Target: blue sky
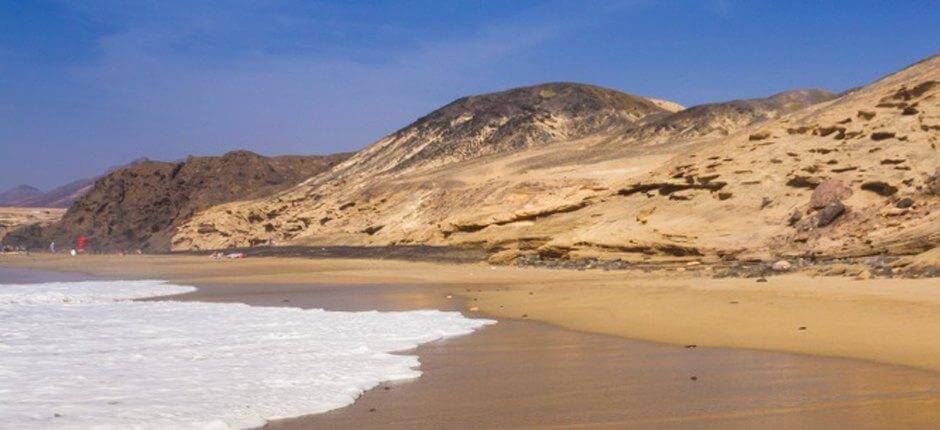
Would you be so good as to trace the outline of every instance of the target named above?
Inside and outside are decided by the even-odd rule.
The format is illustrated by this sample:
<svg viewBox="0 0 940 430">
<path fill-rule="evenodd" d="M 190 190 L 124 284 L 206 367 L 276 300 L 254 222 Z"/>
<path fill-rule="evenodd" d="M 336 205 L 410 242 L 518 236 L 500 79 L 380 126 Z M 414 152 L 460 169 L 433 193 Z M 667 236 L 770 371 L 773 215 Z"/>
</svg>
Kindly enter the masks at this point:
<svg viewBox="0 0 940 430">
<path fill-rule="evenodd" d="M 142 156 L 165 160 L 244 149 L 270 155 L 286 153 L 313 154 L 359 149 L 460 96 L 549 81 L 586 82 L 690 105 L 737 98 L 758 97 L 793 88 L 812 87 L 838 91 L 863 84 L 940 51 L 940 1 L 624 1 L 483 1 L 337 2 L 289 1 L 46 1 L 0 0 L 0 189 L 26 182 L 45 189 Z"/>
</svg>

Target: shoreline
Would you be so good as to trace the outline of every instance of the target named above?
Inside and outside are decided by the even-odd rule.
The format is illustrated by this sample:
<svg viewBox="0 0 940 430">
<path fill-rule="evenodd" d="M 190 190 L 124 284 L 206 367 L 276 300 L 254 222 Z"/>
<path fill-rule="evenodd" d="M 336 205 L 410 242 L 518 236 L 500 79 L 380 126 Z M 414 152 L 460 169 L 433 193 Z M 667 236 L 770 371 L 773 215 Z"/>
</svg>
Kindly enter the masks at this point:
<svg viewBox="0 0 940 430">
<path fill-rule="evenodd" d="M 438 288 L 467 299 L 468 308 L 478 308 L 479 315 L 488 317 L 536 320 L 567 329 L 677 345 L 691 344 L 845 358 L 940 371 L 940 345 L 931 341 L 940 330 L 940 289 L 933 287 L 934 279 L 879 279 L 859 280 L 843 277 L 816 278 L 801 274 L 773 276 L 760 283 L 751 278 L 707 278 L 686 273 L 626 271 L 590 271 L 376 260 L 269 258 L 217 261 L 198 256 L 116 256 L 88 255 L 79 257 L 34 255 L 0 257 L 0 266 L 23 267 L 78 272 L 102 276 L 146 276 L 197 284 L 250 284 L 409 285 Z"/>
<path fill-rule="evenodd" d="M 843 359 L 698 345 L 694 348 L 627 339 L 617 336 L 570 330 L 532 319 L 499 318 L 499 322 L 465 336 L 441 340 L 396 353 L 419 356 L 422 376 L 413 380 L 381 384 L 359 396 L 353 404 L 327 412 L 271 421 L 260 429 L 287 430 L 310 428 L 543 428 L 547 427 L 684 429 L 821 428 L 850 425 L 854 428 L 919 428 L 940 419 L 940 376 L 935 372 Z M 203 282 L 188 282 L 196 273 L 178 273 L 171 282 L 193 284 L 198 291 L 169 297 L 173 300 L 245 303 L 254 306 L 314 307 L 338 311 L 438 309 L 460 311 L 469 317 L 485 317 L 480 311 L 467 311 L 475 305 L 473 294 L 516 291 L 512 287 L 459 284 L 426 285 L 303 282 L 306 271 L 283 277 L 294 282 L 271 284 L 248 276 L 246 284 L 224 281 L 202 269 Z M 110 266 L 112 271 L 84 260 L 84 272 L 95 272 L 104 277 L 131 277 L 130 273 L 142 273 L 136 263 Z M 256 276 L 267 276 L 253 268 Z"/>
</svg>

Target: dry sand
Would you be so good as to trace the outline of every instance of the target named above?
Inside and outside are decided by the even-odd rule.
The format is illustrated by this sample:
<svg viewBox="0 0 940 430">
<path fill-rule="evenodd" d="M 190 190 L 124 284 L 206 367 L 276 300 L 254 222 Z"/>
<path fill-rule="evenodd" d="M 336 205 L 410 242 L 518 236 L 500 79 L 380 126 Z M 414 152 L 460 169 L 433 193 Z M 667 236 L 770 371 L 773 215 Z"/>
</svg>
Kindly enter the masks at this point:
<svg viewBox="0 0 940 430">
<path fill-rule="evenodd" d="M 84 256 L 76 257 L 0 256 L 0 266 L 54 269 L 114 277 L 150 277 L 197 284 L 202 288 L 186 299 L 242 302 L 258 305 L 312 307 L 340 310 L 437 308 L 442 309 L 478 309 L 468 314 L 504 316 L 499 323 L 471 335 L 418 347 L 424 375 L 416 381 L 373 389 L 351 406 L 328 413 L 270 423 L 272 429 L 327 428 L 697 428 L 929 428 L 940 420 L 940 383 L 935 336 L 940 325 L 940 299 L 934 282 L 906 280 L 856 281 L 838 278 L 776 277 L 765 283 L 733 279 L 717 280 L 626 272 L 569 271 L 373 260 L 310 260 L 262 258 L 220 262 L 192 256 Z M 857 358 L 918 367 L 922 370 L 850 360 L 712 347 L 727 346 Z M 610 336 L 561 329 L 535 321 L 619 336 Z M 675 345 L 626 340 L 621 337 L 657 340 Z"/>
</svg>

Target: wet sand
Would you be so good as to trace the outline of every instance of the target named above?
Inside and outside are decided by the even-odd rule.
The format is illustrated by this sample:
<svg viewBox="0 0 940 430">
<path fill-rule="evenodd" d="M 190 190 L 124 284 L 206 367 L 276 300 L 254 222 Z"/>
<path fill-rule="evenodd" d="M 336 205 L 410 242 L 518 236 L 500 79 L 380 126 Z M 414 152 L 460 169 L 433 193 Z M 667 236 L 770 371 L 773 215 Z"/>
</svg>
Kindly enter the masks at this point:
<svg viewBox="0 0 940 430">
<path fill-rule="evenodd" d="M 936 428 L 940 422 L 940 372 L 845 359 L 705 346 L 713 338 L 689 328 L 687 339 L 705 339 L 694 348 L 563 329 L 529 319 L 504 319 L 471 335 L 423 345 L 417 349 L 424 375 L 415 381 L 382 386 L 365 394 L 353 405 L 327 413 L 277 421 L 265 427 L 272 429 L 349 428 L 524 428 L 788 429 L 815 428 L 910 429 Z M 757 337 L 775 317 L 805 315 L 790 307 L 797 303 L 808 303 L 803 312 L 823 312 L 818 306 L 838 304 L 850 311 L 845 314 L 832 313 L 827 317 L 852 323 L 861 309 L 875 312 L 870 317 L 880 321 L 893 316 L 905 323 L 906 301 L 925 296 L 916 306 L 927 325 L 937 316 L 928 291 L 906 281 L 883 291 L 867 284 L 819 285 L 824 294 L 811 295 L 810 287 L 773 282 L 757 287 L 729 282 L 697 288 L 681 287 L 683 280 L 655 279 L 664 290 L 647 291 L 638 277 L 630 287 L 604 273 L 492 269 L 485 266 L 448 266 L 367 261 L 323 261 L 261 260 L 217 263 L 178 257 L 130 258 L 101 257 L 61 261 L 76 270 L 108 276 L 161 278 L 196 284 L 202 289 L 180 299 L 241 302 L 263 306 L 319 307 L 334 310 L 463 309 L 481 307 L 470 316 L 498 315 L 498 308 L 512 316 L 522 310 L 547 321 L 555 318 L 575 320 L 593 312 L 595 320 L 611 322 L 637 307 L 626 302 L 651 303 L 649 297 L 663 297 L 650 305 L 655 310 L 670 304 L 673 318 L 681 323 L 728 302 L 728 294 L 752 308 L 742 314 L 764 310 L 766 321 L 742 333 Z M 835 347 L 851 349 L 853 339 L 866 338 L 866 345 L 898 345 L 892 339 L 871 337 L 862 332 L 836 332 Z M 668 321 L 639 314 L 646 324 L 661 324 L 669 331 Z M 742 332 L 737 320 L 728 320 L 727 332 Z M 600 300 L 579 312 L 569 308 Z M 919 336 L 924 327 L 912 326 L 908 332 Z M 935 332 L 919 342 L 935 343 Z M 818 325 L 802 331 L 787 327 L 795 333 L 808 334 Z M 920 357 L 916 344 L 907 356 Z M 811 335 L 805 341 L 812 345 L 820 339 Z M 774 290 L 792 287 L 785 295 Z"/>
<path fill-rule="evenodd" d="M 929 428 L 940 422 L 940 373 L 854 361 L 735 349 L 672 346 L 567 330 L 532 321 L 504 320 L 470 335 L 427 344 L 409 352 L 420 356 L 423 376 L 410 382 L 383 385 L 366 393 L 353 405 L 326 413 L 272 422 L 264 429 L 373 428 L 389 429 L 534 428 L 741 429 L 770 428 L 793 429 L 828 428 L 880 429 Z M 458 297 L 446 298 L 451 287 L 270 285 L 209 285 L 181 299 L 248 303 L 263 306 L 291 306 L 356 311 L 360 310 L 459 309 L 466 307 Z"/>
</svg>

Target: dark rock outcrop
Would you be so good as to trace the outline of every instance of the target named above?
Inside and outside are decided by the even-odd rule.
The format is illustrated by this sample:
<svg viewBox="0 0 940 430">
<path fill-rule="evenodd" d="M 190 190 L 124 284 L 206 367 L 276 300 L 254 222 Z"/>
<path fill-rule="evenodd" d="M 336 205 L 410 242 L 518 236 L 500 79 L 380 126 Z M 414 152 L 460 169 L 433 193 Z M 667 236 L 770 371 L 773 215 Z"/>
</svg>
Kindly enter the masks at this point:
<svg viewBox="0 0 940 430">
<path fill-rule="evenodd" d="M 260 197 L 285 189 L 326 170 L 348 157 L 348 153 L 326 156 L 286 156 L 270 158 L 245 151 L 235 151 L 220 157 L 190 157 L 184 161 L 175 163 L 147 161 L 113 171 L 95 182 L 92 188 L 69 209 L 60 222 L 45 229 L 40 233 L 10 235 L 25 245 L 39 247 L 53 239 L 61 243 L 70 243 L 79 235 L 87 236 L 93 249 L 107 251 L 124 251 L 138 249 L 149 251 L 169 251 L 170 241 L 177 227 L 199 211 L 226 202 Z"/>
</svg>

